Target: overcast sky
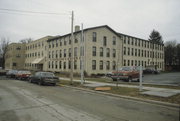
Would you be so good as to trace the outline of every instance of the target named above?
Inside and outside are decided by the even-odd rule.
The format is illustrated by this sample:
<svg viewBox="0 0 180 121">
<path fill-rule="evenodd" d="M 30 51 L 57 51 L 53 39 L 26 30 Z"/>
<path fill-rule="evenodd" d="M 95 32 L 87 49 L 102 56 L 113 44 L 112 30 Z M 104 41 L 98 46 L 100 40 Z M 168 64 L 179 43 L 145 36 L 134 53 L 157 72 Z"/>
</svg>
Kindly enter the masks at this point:
<svg viewBox="0 0 180 121">
<path fill-rule="evenodd" d="M 53 36 L 66 34 L 71 31 L 71 18 L 70 14 L 73 9 L 75 16 L 75 25 L 79 25 L 83 23 L 85 28 L 103 25 L 108 25 L 113 29 L 118 32 L 137 37 L 144 39 L 148 39 L 150 32 L 154 29 L 160 32 L 162 36 L 164 41 L 175 40 L 180 43 L 180 9 L 179 11 L 180 4 L 180 0 L 0 0 L 0 9 L 12 9 L 28 11 L 42 12 L 46 12 L 61 13 L 58 15 L 47 15 L 31 13 L 24 13 L 0 10 L 0 37 L 4 37 L 8 38 L 12 42 L 17 42 L 22 39 L 32 37 L 30 38 L 37 39 L 49 35 Z"/>
</svg>

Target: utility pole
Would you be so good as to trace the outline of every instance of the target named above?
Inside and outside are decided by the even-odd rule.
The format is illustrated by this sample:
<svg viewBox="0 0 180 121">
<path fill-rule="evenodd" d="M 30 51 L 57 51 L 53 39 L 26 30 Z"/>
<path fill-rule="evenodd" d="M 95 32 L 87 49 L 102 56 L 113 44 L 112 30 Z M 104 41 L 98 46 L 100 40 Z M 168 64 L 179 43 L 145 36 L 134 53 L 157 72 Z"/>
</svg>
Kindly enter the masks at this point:
<svg viewBox="0 0 180 121">
<path fill-rule="evenodd" d="M 70 79 L 70 83 L 73 84 L 73 67 L 74 69 L 73 65 L 75 64 L 73 64 L 74 60 L 73 62 L 74 57 L 73 59 L 74 56 L 73 51 L 73 46 L 74 40 L 73 31 L 74 25 L 73 27 L 74 19 L 74 13 L 72 10 L 71 24 L 71 59 L 70 57 L 71 61 L 71 70 Z"/>
<path fill-rule="evenodd" d="M 85 83 L 84 82 L 84 37 L 83 28 L 83 24 L 81 24 L 81 48 L 80 46 L 81 50 L 80 48 L 81 54 L 81 84 Z"/>
</svg>

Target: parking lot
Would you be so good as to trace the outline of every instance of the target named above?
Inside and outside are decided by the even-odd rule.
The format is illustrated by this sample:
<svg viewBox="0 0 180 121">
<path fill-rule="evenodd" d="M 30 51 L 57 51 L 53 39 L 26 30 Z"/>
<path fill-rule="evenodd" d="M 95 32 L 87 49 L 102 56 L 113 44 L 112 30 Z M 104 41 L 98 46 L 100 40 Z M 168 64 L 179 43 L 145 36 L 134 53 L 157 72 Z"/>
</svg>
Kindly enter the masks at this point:
<svg viewBox="0 0 180 121">
<path fill-rule="evenodd" d="M 156 74 L 144 75 L 143 79 L 144 83 L 155 84 L 167 85 L 171 85 L 180 86 L 180 72 L 174 72 L 172 73 L 164 73 Z"/>
</svg>

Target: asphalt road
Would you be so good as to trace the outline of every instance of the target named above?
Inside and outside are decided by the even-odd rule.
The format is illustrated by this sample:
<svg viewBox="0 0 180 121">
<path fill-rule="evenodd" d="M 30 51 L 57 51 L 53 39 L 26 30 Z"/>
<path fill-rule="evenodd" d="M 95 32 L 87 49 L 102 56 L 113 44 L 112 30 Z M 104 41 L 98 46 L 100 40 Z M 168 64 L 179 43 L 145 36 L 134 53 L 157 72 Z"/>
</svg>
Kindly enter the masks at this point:
<svg viewBox="0 0 180 121">
<path fill-rule="evenodd" d="M 158 105 L 142 102 L 125 99 L 104 95 L 82 91 L 74 89 L 63 87 L 55 86 L 57 87 L 49 86 L 41 86 L 22 81 L 15 80 L 11 80 L 0 77 L 0 121 L 179 121 L 179 108 L 170 107 Z"/>
<path fill-rule="evenodd" d="M 180 86 L 180 72 L 175 72 L 173 73 L 164 73 L 156 74 L 144 75 L 143 79 L 144 83 L 157 84 L 169 85 L 173 85 Z"/>
</svg>

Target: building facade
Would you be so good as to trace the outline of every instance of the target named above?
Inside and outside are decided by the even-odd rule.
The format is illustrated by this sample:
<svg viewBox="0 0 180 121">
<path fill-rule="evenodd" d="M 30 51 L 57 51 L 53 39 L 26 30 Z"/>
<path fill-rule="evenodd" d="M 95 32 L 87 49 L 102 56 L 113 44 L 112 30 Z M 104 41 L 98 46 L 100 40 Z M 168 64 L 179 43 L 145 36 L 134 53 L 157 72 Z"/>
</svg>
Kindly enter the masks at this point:
<svg viewBox="0 0 180 121">
<path fill-rule="evenodd" d="M 62 36 L 58 36 L 52 37 L 48 36 L 26 44 L 25 49 L 25 59 L 24 68 L 30 70 L 39 70 L 57 72 L 70 72 L 71 68 L 71 59 L 73 62 L 73 67 L 74 73 L 80 73 L 81 67 L 83 67 L 85 72 L 89 75 L 94 74 L 103 74 L 114 71 L 123 66 L 137 66 L 141 65 L 145 67 L 151 65 L 155 65 L 158 70 L 164 70 L 164 45 L 153 44 L 146 40 L 115 32 L 113 29 L 106 25 L 105 26 L 101 26 L 89 28 L 83 30 L 83 37 L 82 32 L 77 26 L 74 35 L 74 41 L 72 41 L 71 34 L 67 34 Z"/>
<path fill-rule="evenodd" d="M 25 62 L 25 69 L 30 70 L 38 71 L 41 70 L 47 71 L 47 40 L 53 36 L 47 36 L 39 39 L 26 44 L 25 47 L 25 59 L 26 57 Z"/>
<path fill-rule="evenodd" d="M 8 47 L 5 57 L 5 68 L 6 70 L 13 69 L 17 69 L 21 70 L 19 69 L 24 69 L 25 57 L 25 44 L 19 43 L 10 43 L 12 44 L 8 45 Z"/>
</svg>

